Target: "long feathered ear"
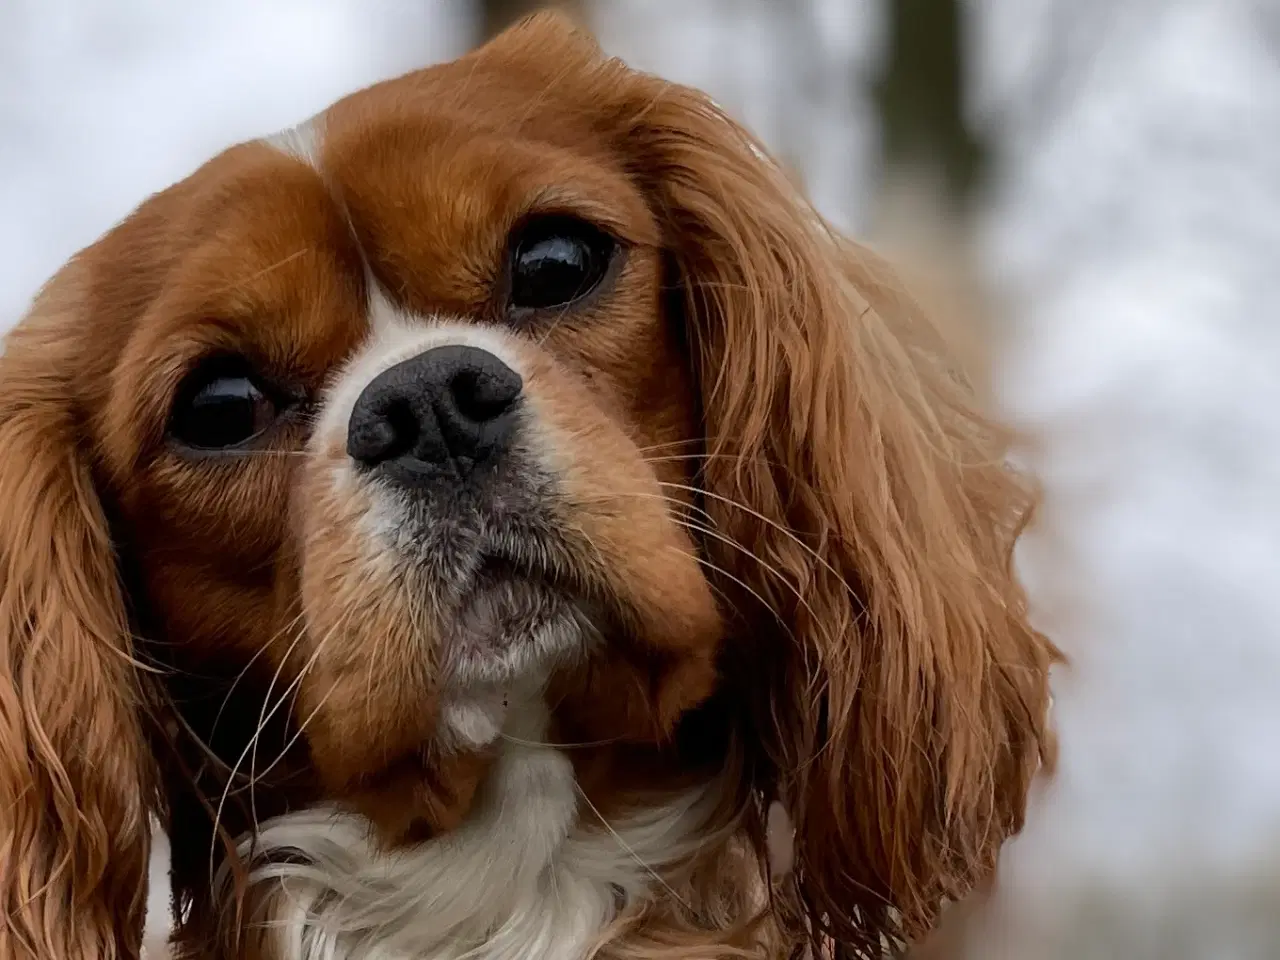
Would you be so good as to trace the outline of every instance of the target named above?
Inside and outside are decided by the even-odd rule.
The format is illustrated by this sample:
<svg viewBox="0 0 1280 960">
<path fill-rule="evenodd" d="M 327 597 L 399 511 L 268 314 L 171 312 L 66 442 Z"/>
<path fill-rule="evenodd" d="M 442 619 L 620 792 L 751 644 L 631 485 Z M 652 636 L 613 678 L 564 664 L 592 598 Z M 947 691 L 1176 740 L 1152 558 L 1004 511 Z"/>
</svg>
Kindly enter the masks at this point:
<svg viewBox="0 0 1280 960">
<path fill-rule="evenodd" d="M 0 360 L 0 912 L 0 957 L 130 959 L 139 956 L 146 902 L 151 780 L 139 711 L 141 693 L 112 543 L 84 453 L 83 430 L 73 406 L 76 344 L 83 345 L 81 306 L 72 266 L 42 294 L 31 314 L 7 337 Z"/>
<path fill-rule="evenodd" d="M 794 869 L 775 889 L 774 908 L 784 921 L 828 943 L 821 954 L 881 956 L 885 945 L 917 937 L 934 924 L 942 903 L 962 896 L 993 870 L 1000 844 L 1021 827 L 1030 783 L 1054 750 L 1047 717 L 1049 671 L 1059 652 L 1028 623 L 1024 594 L 1012 571 L 1012 548 L 1033 507 L 1033 492 L 1005 461 L 1005 438 L 974 409 L 964 379 L 939 359 L 940 343 L 883 263 L 830 230 L 750 137 L 699 93 L 634 75 L 622 144 L 661 216 L 701 387 L 707 443 L 701 484 L 718 532 L 704 547 L 725 575 L 721 588 L 751 611 L 726 659 L 732 700 L 745 703 L 742 739 L 756 755 L 755 789 L 790 812 L 795 832 Z"/>
</svg>

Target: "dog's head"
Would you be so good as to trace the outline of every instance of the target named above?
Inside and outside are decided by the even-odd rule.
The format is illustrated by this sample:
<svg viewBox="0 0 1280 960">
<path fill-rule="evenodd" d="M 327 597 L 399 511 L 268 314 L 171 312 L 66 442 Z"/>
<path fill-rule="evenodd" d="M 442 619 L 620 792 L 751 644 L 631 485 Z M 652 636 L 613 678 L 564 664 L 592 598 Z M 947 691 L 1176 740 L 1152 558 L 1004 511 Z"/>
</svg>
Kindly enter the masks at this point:
<svg viewBox="0 0 1280 960">
<path fill-rule="evenodd" d="M 1032 499 L 887 267 L 826 227 L 754 141 L 701 94 L 628 69 L 555 18 L 537 18 L 465 58 L 361 91 L 286 134 L 234 147 L 154 198 L 59 272 L 7 340 L 0 362 L 0 781 L 0 942 L 55 956 L 135 954 L 140 933 L 150 812 L 169 816 L 179 870 L 206 862 L 214 812 L 236 833 L 265 812 L 325 799 L 365 815 L 387 845 L 412 843 L 462 822 L 513 701 L 543 700 L 560 735 L 666 753 L 679 768 L 687 726 L 722 731 L 750 835 L 762 843 L 766 805 L 779 800 L 795 825 L 794 868 L 772 893 L 779 918 L 860 946 L 919 931 L 993 865 L 1001 841 L 1020 827 L 1030 780 L 1050 745 L 1044 716 L 1053 647 L 1030 627 L 1010 556 Z M 184 816 L 206 823 L 184 855 Z"/>
</svg>

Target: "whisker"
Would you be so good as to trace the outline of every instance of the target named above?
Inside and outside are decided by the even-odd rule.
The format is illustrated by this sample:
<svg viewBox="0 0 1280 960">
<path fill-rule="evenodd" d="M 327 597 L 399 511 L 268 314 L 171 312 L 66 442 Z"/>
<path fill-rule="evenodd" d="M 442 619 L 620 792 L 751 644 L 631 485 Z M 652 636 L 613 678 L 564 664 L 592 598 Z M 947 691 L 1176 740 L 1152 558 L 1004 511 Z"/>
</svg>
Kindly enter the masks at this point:
<svg viewBox="0 0 1280 960">
<path fill-rule="evenodd" d="M 725 281 L 709 281 L 690 279 L 681 282 L 679 286 L 665 288 L 674 292 L 683 288 L 712 289 L 734 290 L 748 292 L 765 292 L 770 290 L 779 291 L 784 289 L 780 286 L 773 287 L 766 285 L 759 285 L 755 286 Z"/>
<path fill-rule="evenodd" d="M 644 453 L 677 447 L 692 445 L 699 445 L 704 442 L 699 439 L 684 439 L 651 445 L 638 447 L 640 453 Z"/>
<path fill-rule="evenodd" d="M 697 488 L 689 485 L 663 481 L 658 481 L 659 485 L 683 490 L 709 498 L 744 511 L 785 536 L 807 553 L 825 569 L 834 576 L 841 585 L 853 596 L 857 596 L 853 589 L 839 572 L 811 546 L 807 544 L 796 534 L 781 524 L 747 505 L 728 497 L 710 491 Z"/>
<path fill-rule="evenodd" d="M 311 252 L 312 248 L 301 248 L 289 255 L 255 272 L 247 277 L 238 279 L 214 291 L 214 295 L 245 288 L 250 284 L 282 268 L 290 263 Z"/>
<path fill-rule="evenodd" d="M 260 450 L 242 450 L 232 452 L 226 455 L 231 458 L 241 459 L 262 458 L 281 458 L 294 457 L 305 458 L 309 456 L 307 450 L 269 449 Z"/>
<path fill-rule="evenodd" d="M 673 511 L 672 521 L 692 532 L 704 534 L 722 542 L 754 560 L 795 596 L 799 604 L 814 618 L 815 624 L 820 626 L 821 619 L 797 586 L 779 570 L 741 543 L 713 528 L 699 524 Z M 722 567 L 696 555 L 677 550 L 680 554 L 706 566 L 742 587 L 767 609 L 774 609 L 772 605 L 756 590 Z M 612 495 L 657 499 L 678 507 L 687 508 L 686 504 L 660 493 L 650 493 L 638 491 L 627 491 Z M 798 642 L 791 630 L 787 627 L 787 634 L 794 642 Z"/>
<path fill-rule="evenodd" d="M 838 649 L 832 629 L 822 618 L 802 594 L 798 586 L 780 572 L 765 562 L 756 554 L 734 539 L 723 536 L 718 531 L 704 530 L 707 535 L 712 536 L 741 551 L 759 563 L 793 594 L 800 604 L 813 619 L 814 628 L 827 642 L 828 648 L 834 651 Z M 808 672 L 812 675 L 808 688 L 810 693 L 816 697 L 821 680 L 818 673 L 812 669 L 811 652 L 807 646 L 799 644 L 793 632 L 787 628 L 787 633 L 799 648 Z M 811 548 L 791 535 L 793 540 L 827 568 L 853 597 L 857 597 L 847 582 L 834 568 Z M 864 618 L 867 613 L 864 605 L 859 616 Z M 731 505 L 744 506 L 722 497 Z M 773 523 L 779 530 L 790 535 L 784 528 Z M 755 598 L 761 599 L 759 595 L 753 591 Z M 766 608 L 771 609 L 770 605 L 766 603 Z"/>
<path fill-rule="evenodd" d="M 222 772 L 230 774 L 231 769 L 213 749 L 192 727 L 180 710 L 174 708 L 172 712 L 173 719 L 182 727 L 188 737 L 201 751 L 205 755 L 206 761 L 212 764 Z"/>
<path fill-rule="evenodd" d="M 617 737 L 601 740 L 570 743 L 544 742 L 524 739 L 505 733 L 499 733 L 499 739 L 518 745 L 536 748 L 569 749 L 584 749 L 610 745 L 620 742 L 623 738 Z"/>
<path fill-rule="evenodd" d="M 255 786 L 287 755 L 288 746 L 284 747 L 275 759 L 262 774 L 257 772 L 258 748 L 267 723 L 275 712 L 292 693 L 294 702 L 304 680 L 333 631 L 333 629 L 320 640 L 311 658 L 304 666 L 295 680 L 283 693 L 271 712 L 265 716 L 260 712 L 259 724 L 250 740 L 251 752 L 247 787 L 251 821 L 256 829 L 259 821 L 257 810 Z M 280 665 L 274 673 L 263 701 L 264 712 L 281 670 L 305 632 L 305 628 L 299 632 L 281 659 Z M 301 610 L 294 622 L 302 620 Z M 293 701 L 289 707 L 293 710 Z M 345 619 L 338 622 L 345 623 Z"/>
<path fill-rule="evenodd" d="M 271 693 L 290 655 L 302 638 L 302 633 L 291 643 L 273 677 L 264 700 L 257 728 L 232 767 L 232 774 L 223 790 L 215 813 L 214 824 L 215 836 L 219 829 L 223 812 L 229 796 L 230 787 L 242 764 L 251 753 L 256 758 L 257 745 L 266 725 L 279 709 L 293 690 L 299 688 L 304 678 L 317 660 L 329 637 L 335 633 L 338 625 L 334 626 L 317 645 L 311 657 L 297 676 L 281 694 L 268 712 L 267 706 L 271 698 Z M 250 802 L 252 808 L 253 800 L 252 788 L 258 781 L 251 763 L 249 775 Z M 211 884 L 215 881 L 213 855 L 211 850 L 209 870 Z M 256 827 L 256 810 L 251 808 L 251 817 Z M 340 624 L 345 625 L 344 619 Z"/>
<path fill-rule="evenodd" d="M 653 465 L 669 462 L 699 462 L 708 463 L 712 461 L 725 460 L 737 463 L 743 462 L 743 458 L 737 454 L 717 452 L 704 452 L 652 457 L 640 457 L 643 463 Z M 784 466 L 775 461 L 754 457 L 750 461 L 779 470 L 786 470 Z"/>
<path fill-rule="evenodd" d="M 273 761 L 259 774 L 259 778 L 265 777 L 283 760 L 298 741 L 304 734 L 311 721 L 316 717 L 338 685 L 335 680 L 316 705 L 298 725 L 297 729 L 286 743 Z"/>
<path fill-rule="evenodd" d="M 156 658 L 149 656 L 147 652 L 148 639 L 131 632 L 126 635 L 130 643 L 130 650 L 121 649 L 114 646 L 110 648 L 112 653 L 121 657 L 129 666 L 154 676 L 160 676 L 168 673 L 169 669 L 163 662 Z"/>
<path fill-rule="evenodd" d="M 279 639 L 294 628 L 303 619 L 303 611 L 299 613 L 283 626 L 249 658 L 243 669 L 239 672 L 232 682 L 225 695 L 210 729 L 211 736 L 215 733 L 225 710 L 228 705 L 237 685 L 245 678 L 257 660 L 266 653 L 267 649 Z M 286 655 L 293 650 L 293 643 Z M 271 696 L 269 687 L 267 697 Z"/>
<path fill-rule="evenodd" d="M 310 657 L 299 672 L 297 676 L 281 694 L 276 703 L 261 721 L 258 729 L 252 739 L 253 750 L 250 764 L 251 778 L 254 783 L 259 782 L 287 756 L 289 750 L 297 740 L 299 733 L 290 738 L 268 767 L 260 773 L 256 773 L 257 749 L 261 735 L 265 730 L 265 725 L 290 696 L 294 696 L 295 703 L 302 684 L 317 662 L 331 638 L 346 627 L 346 618 L 342 618 L 323 636 Z M 324 697 L 316 709 L 323 704 Z M 314 711 L 308 716 L 314 716 Z"/>
<path fill-rule="evenodd" d="M 640 491 L 623 491 L 605 495 L 584 497 L 580 495 L 574 499 L 579 504 L 602 503 L 607 503 L 619 497 L 625 496 L 640 499 L 653 499 L 661 501 L 670 507 L 677 517 L 685 517 L 684 511 L 702 516 L 710 526 L 715 526 L 715 519 L 704 509 L 684 502 L 672 496 L 665 494 Z"/>
<path fill-rule="evenodd" d="M 701 533 L 721 541 L 753 559 L 776 578 L 779 583 L 793 594 L 798 602 L 813 618 L 815 628 L 826 640 L 830 648 L 835 649 L 834 636 L 796 585 L 752 551 L 739 542 L 712 529 L 693 523 L 686 518 L 672 517 L 674 522 L 696 533 Z M 774 606 L 762 594 L 743 580 L 707 558 L 675 548 L 671 548 L 675 552 L 735 583 L 761 604 L 765 609 L 772 610 Z M 810 663 L 811 650 L 800 642 L 793 630 L 778 617 L 778 624 L 785 634 L 800 651 L 806 664 Z M 815 697 L 822 682 L 818 674 L 810 669 L 813 675 L 809 688 Z M 631 492 L 623 495 L 652 497 L 665 500 L 671 499 L 658 494 L 647 494 L 639 492 Z M 810 759 L 804 766 L 815 762 L 820 758 L 820 754 Z M 825 750 L 832 740 L 829 734 L 827 743 L 820 749 Z M 728 602 L 723 592 L 717 590 L 718 594 Z"/>
<path fill-rule="evenodd" d="M 265 777 L 287 756 L 289 752 L 304 734 L 311 721 L 316 717 L 338 685 L 335 680 L 309 714 L 298 723 L 297 728 L 281 749 L 274 760 L 258 775 L 259 779 Z M 346 628 L 348 618 L 344 618 L 325 634 L 312 657 L 304 666 L 295 683 L 299 685 L 313 667 L 324 647 L 335 634 Z"/>
<path fill-rule="evenodd" d="M 295 684 L 299 684 L 305 672 L 305 668 L 281 694 L 269 713 L 268 706 L 272 700 L 272 695 L 284 669 L 297 646 L 302 641 L 306 630 L 299 630 L 281 658 L 274 671 L 263 698 L 257 726 L 247 746 L 251 749 L 249 780 L 251 785 L 257 782 L 254 772 L 257 758 L 257 746 L 268 722 L 275 711 L 289 694 Z M 318 644 L 316 650 L 312 653 L 313 658 L 318 652 L 320 648 Z"/>
<path fill-rule="evenodd" d="M 659 883 L 670 896 L 692 914 L 693 909 L 689 902 L 663 877 L 641 857 L 638 853 L 604 817 L 575 779 L 574 785 L 575 790 L 583 802 L 623 851 L 629 856 L 655 880 Z"/>
<path fill-rule="evenodd" d="M 738 550 L 755 561 L 795 595 L 796 600 L 812 615 L 816 623 L 819 619 L 817 613 L 795 585 L 778 570 L 759 557 L 756 553 L 735 540 L 722 534 L 717 531 L 691 525 L 686 521 L 676 520 L 688 529 L 702 533 Z M 758 600 L 760 595 L 755 594 Z M 771 605 L 765 604 L 771 609 Z"/>
<path fill-rule="evenodd" d="M 773 609 L 761 594 L 743 580 L 709 559 L 672 547 L 673 551 L 701 565 L 735 583 L 761 603 L 767 609 Z M 798 644 L 798 640 L 786 623 L 778 623 L 793 642 Z M 723 599 L 728 599 L 722 592 L 718 591 Z"/>
<path fill-rule="evenodd" d="M 565 305 L 558 313 L 539 338 L 537 342 L 540 347 L 545 345 L 548 339 L 555 330 L 570 313 L 569 306 Z"/>
<path fill-rule="evenodd" d="M 169 699 L 170 710 L 166 714 L 181 727 L 188 741 L 197 747 L 204 756 L 205 762 L 229 780 L 225 786 L 231 796 L 237 794 L 244 788 L 232 789 L 235 780 L 242 775 L 218 754 L 207 740 L 198 733 L 175 702 Z M 209 731 L 210 738 L 214 737 L 236 685 L 245 677 L 255 661 L 265 652 L 267 648 L 295 625 L 300 618 L 300 614 L 274 634 L 250 659 L 244 668 L 239 672 L 224 696 Z M 216 681 L 221 678 L 184 672 L 182 676 L 195 676 L 208 681 Z M 252 786 L 251 780 L 246 786 Z"/>
</svg>

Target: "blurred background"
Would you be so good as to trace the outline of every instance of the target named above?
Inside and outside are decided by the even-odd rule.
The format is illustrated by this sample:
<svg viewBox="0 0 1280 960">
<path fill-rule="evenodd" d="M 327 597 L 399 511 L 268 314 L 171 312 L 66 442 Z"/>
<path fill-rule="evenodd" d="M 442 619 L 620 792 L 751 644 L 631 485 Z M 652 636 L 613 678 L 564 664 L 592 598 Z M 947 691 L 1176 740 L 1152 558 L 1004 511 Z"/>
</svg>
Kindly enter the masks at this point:
<svg viewBox="0 0 1280 960">
<path fill-rule="evenodd" d="M 839 225 L 898 258 L 964 353 L 989 402 L 1027 433 L 1025 456 L 1044 476 L 1048 506 L 1019 559 L 1039 617 L 1075 661 L 1056 681 L 1063 768 L 1008 855 L 999 891 L 989 903 L 958 913 L 935 953 L 951 958 L 1280 958 L 1280 1 L 1267 0 L 584 0 L 571 4 L 610 50 L 638 66 L 702 87 L 755 130 L 803 177 L 819 207 Z M 467 0 L 238 0 L 181 4 L 157 0 L 2 0 L 0 25 L 0 329 L 16 321 L 46 276 L 150 193 L 183 176 L 221 147 L 293 124 L 358 86 L 457 54 L 538 3 Z"/>
</svg>

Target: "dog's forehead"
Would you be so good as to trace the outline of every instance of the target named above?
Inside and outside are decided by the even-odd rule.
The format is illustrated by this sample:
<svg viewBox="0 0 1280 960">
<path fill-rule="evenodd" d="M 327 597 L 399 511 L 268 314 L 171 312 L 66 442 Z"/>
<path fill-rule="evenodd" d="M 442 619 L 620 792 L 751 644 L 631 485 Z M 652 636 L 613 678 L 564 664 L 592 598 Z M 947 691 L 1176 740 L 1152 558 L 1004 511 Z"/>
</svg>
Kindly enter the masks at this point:
<svg viewBox="0 0 1280 960">
<path fill-rule="evenodd" d="M 452 118 L 474 129 L 484 128 L 512 139 L 531 138 L 562 145 L 576 145 L 596 135 L 607 134 L 609 115 L 628 97 L 630 72 L 620 62 L 610 61 L 606 71 L 596 59 L 570 55 L 556 63 L 541 55 L 528 58 L 504 56 L 500 50 L 479 51 L 455 60 L 429 66 L 353 91 L 330 105 L 323 113 L 331 126 L 359 125 L 372 119 Z"/>
<path fill-rule="evenodd" d="M 374 174 L 388 176 L 408 187 L 429 188 L 434 182 L 462 195 L 480 188 L 504 188 L 509 192 L 534 184 L 571 186 L 585 178 L 584 188 L 618 186 L 599 181 L 610 173 L 623 180 L 625 147 L 608 119 L 614 112 L 622 86 L 592 84 L 590 75 L 571 65 L 551 75 L 519 68 L 519 64 L 466 58 L 418 71 L 354 92 L 296 128 L 268 140 L 321 169 L 346 193 L 374 193 Z"/>
<path fill-rule="evenodd" d="M 572 78 L 542 96 L 519 93 L 520 78 L 492 68 L 470 72 L 454 63 L 397 79 L 354 94 L 297 126 L 265 138 L 261 142 L 311 169 L 340 209 L 373 274 L 417 310 L 471 313 L 492 294 L 504 248 L 515 225 L 537 213 L 570 214 L 592 221 L 630 244 L 656 245 L 660 236 L 650 209 L 628 174 L 626 154 L 584 119 L 590 107 L 564 100 Z"/>
</svg>

